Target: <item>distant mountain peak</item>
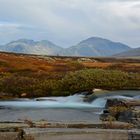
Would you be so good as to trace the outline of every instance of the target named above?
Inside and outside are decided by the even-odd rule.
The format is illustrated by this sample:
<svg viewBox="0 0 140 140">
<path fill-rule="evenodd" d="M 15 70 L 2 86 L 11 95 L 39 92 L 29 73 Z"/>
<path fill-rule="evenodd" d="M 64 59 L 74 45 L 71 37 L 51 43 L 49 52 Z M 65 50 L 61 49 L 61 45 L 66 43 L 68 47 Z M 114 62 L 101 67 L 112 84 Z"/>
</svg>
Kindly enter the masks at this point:
<svg viewBox="0 0 140 140">
<path fill-rule="evenodd" d="M 111 41 L 100 37 L 91 37 L 89 38 L 88 38 L 80 42 L 79 44 L 86 43 L 92 43 L 96 41 Z"/>
<path fill-rule="evenodd" d="M 37 43 L 41 45 L 45 45 L 43 46 L 47 45 L 54 46 L 58 46 L 56 45 L 52 42 L 47 40 L 42 40 L 37 42 Z"/>
<path fill-rule="evenodd" d="M 90 37 L 84 40 L 85 42 L 85 40 L 89 41 L 100 40 L 105 40 L 109 41 L 109 40 L 101 37 L 93 36 L 94 37 Z"/>
<path fill-rule="evenodd" d="M 20 53 L 31 54 L 35 54 L 50 55 L 56 55 L 64 49 L 56 45 L 50 41 L 46 40 L 39 41 L 35 41 L 30 39 L 19 39 L 15 41 L 13 41 L 5 45 L 0 46 L 0 50 L 2 51 L 11 52 Z"/>
<path fill-rule="evenodd" d="M 34 40 L 28 39 L 18 39 L 18 40 L 10 42 L 9 44 L 8 42 L 8 46 L 10 44 L 17 43 L 21 43 L 30 44 L 28 45 L 33 44 L 36 42 Z"/>
</svg>

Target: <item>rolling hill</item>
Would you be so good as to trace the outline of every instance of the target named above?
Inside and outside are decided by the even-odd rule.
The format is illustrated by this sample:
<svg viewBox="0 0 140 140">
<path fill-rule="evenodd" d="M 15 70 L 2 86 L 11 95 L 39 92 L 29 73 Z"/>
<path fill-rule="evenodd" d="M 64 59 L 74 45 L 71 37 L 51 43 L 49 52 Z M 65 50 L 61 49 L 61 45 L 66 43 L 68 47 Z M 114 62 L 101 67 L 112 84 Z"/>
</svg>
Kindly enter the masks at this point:
<svg viewBox="0 0 140 140">
<path fill-rule="evenodd" d="M 115 56 L 120 57 L 140 57 L 140 48 L 135 48 L 137 49 L 134 49 L 120 53 L 115 55 Z"/>
</svg>

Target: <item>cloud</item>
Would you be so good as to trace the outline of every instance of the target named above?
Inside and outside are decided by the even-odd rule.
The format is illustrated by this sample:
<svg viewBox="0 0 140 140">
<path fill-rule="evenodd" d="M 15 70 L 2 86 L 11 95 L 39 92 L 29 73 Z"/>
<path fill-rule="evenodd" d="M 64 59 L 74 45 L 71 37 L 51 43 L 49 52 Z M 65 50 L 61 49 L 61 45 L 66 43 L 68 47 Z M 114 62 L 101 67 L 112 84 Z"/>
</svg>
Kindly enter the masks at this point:
<svg viewBox="0 0 140 140">
<path fill-rule="evenodd" d="M 140 36 L 140 0 L 100 0 L 102 1 L 96 0 L 0 0 L 0 42 L 7 42 L 10 40 L 18 38 L 23 38 L 44 39 L 48 39 L 53 41 L 58 44 L 65 46 L 69 46 L 76 43 L 81 40 L 91 36 L 99 36 L 111 39 L 117 41 L 121 41 L 135 47 L 140 45 L 140 41 L 138 37 Z"/>
</svg>

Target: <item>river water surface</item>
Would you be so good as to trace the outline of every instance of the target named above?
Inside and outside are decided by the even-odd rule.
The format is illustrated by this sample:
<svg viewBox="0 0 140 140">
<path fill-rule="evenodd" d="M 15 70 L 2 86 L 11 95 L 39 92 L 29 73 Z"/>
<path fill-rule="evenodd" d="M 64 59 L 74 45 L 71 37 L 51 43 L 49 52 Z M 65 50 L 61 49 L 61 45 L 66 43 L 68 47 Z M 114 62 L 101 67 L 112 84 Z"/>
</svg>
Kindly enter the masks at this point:
<svg viewBox="0 0 140 140">
<path fill-rule="evenodd" d="M 132 90 L 128 91 L 117 91 L 107 92 L 107 91 L 101 94 L 96 94 L 97 98 L 89 102 L 84 102 L 85 95 L 80 94 L 72 95 L 74 96 L 62 97 L 47 97 L 31 99 L 16 99 L 5 101 L 0 101 L 0 121 L 13 121 L 29 119 L 34 120 L 45 120 L 59 122 L 90 122 L 94 123 L 99 121 L 99 115 L 102 111 L 106 103 L 107 98 L 122 98 L 130 100 L 133 99 L 140 100 L 140 91 L 135 91 Z"/>
</svg>

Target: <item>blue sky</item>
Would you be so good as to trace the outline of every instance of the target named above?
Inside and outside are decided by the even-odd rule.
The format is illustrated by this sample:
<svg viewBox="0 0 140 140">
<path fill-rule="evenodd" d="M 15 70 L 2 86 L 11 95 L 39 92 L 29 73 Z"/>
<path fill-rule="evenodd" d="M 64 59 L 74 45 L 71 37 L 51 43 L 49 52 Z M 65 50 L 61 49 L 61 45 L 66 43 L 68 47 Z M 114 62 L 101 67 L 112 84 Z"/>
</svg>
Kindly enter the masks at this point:
<svg viewBox="0 0 140 140">
<path fill-rule="evenodd" d="M 12 40 L 16 40 L 21 38 L 25 38 L 37 40 L 43 40 L 45 39 L 50 40 L 59 45 L 64 47 L 68 47 L 77 43 L 82 40 L 92 36 L 97 36 L 125 43 L 133 47 L 140 47 L 140 0 L 0 0 L 0 44 L 6 43 Z"/>
</svg>

